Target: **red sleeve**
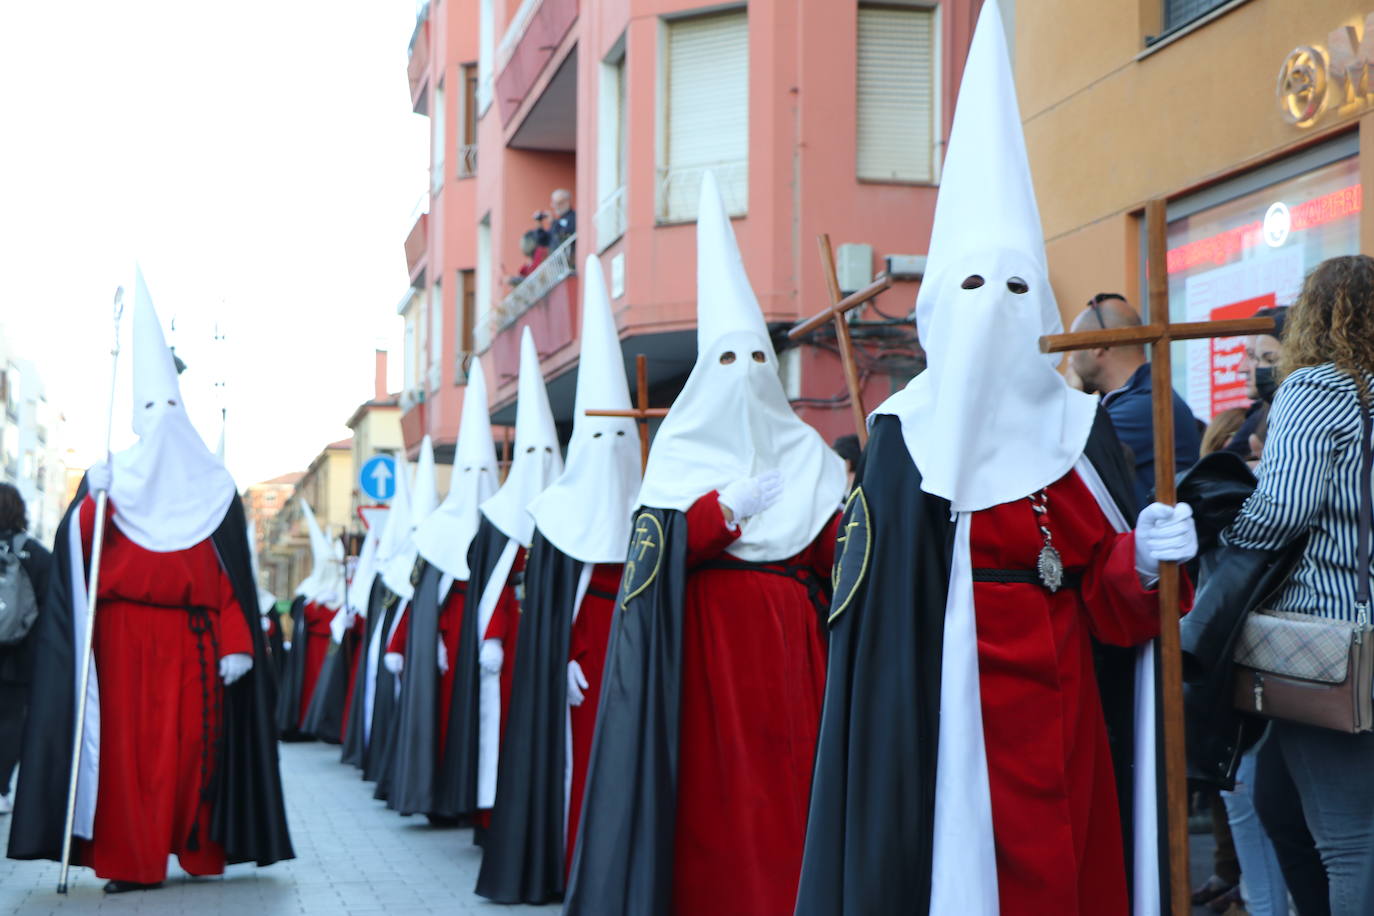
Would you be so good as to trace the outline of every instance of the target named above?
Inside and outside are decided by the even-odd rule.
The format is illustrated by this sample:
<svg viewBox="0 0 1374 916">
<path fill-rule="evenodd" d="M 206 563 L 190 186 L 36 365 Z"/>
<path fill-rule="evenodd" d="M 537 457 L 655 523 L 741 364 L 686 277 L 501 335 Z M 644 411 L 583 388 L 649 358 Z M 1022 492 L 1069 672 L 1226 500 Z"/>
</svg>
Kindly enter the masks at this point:
<svg viewBox="0 0 1374 916">
<path fill-rule="evenodd" d="M 405 654 L 406 646 L 408 640 L 409 624 L 408 618 L 409 612 L 409 606 L 407 606 L 396 625 L 394 633 L 386 649 L 387 653 Z"/>
<path fill-rule="evenodd" d="M 221 658 L 234 654 L 254 655 L 252 636 L 245 619 L 243 611 L 233 591 L 232 583 L 223 569 L 219 569 L 220 586 L 219 590 L 221 598 L 217 620 L 219 652 Z"/>
<path fill-rule="evenodd" d="M 1145 589 L 1135 568 L 1135 531 L 1120 533 L 1108 529 L 1101 540 L 1089 566 L 1085 571 L 1081 593 L 1091 631 L 1098 640 L 1112 645 L 1125 646 L 1138 645 L 1160 635 L 1158 589 Z M 1185 573 L 1180 582 L 1181 613 L 1186 613 L 1192 606 L 1193 588 Z"/>
<path fill-rule="evenodd" d="M 742 534 L 737 526 L 733 528 L 726 523 L 718 499 L 718 492 L 713 490 L 697 500 L 686 512 L 688 529 L 687 566 L 689 570 L 716 557 L 727 549 Z"/>
<path fill-rule="evenodd" d="M 90 557 L 93 546 L 93 537 L 95 510 L 95 496 L 88 494 L 85 498 L 79 510 L 79 519 L 84 555 L 86 559 Z M 114 513 L 114 505 L 112 500 L 107 500 L 106 511 L 106 517 L 107 525 Z M 111 533 L 107 530 L 107 537 Z"/>
<path fill-rule="evenodd" d="M 809 548 L 811 568 L 825 581 L 829 582 L 833 574 L 834 568 L 834 561 L 840 517 L 838 512 L 823 528 Z"/>
</svg>

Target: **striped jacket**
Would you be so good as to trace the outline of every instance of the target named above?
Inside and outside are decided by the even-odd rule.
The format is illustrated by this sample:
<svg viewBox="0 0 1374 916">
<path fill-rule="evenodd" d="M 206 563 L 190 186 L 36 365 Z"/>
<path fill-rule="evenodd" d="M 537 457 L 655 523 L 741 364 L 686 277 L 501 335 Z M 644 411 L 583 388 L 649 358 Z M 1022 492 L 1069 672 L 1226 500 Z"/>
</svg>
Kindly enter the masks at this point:
<svg viewBox="0 0 1374 916">
<path fill-rule="evenodd" d="M 1362 429 L 1355 383 L 1331 363 L 1295 370 L 1281 385 L 1269 416 L 1269 428 L 1258 471 L 1258 485 L 1225 535 L 1226 542 L 1240 547 L 1271 550 L 1281 548 L 1306 531 L 1312 534 L 1302 559 L 1272 606 L 1274 610 L 1315 614 L 1319 616 L 1354 621 L 1358 562 L 1364 550 L 1358 543 L 1359 478 Z"/>
</svg>

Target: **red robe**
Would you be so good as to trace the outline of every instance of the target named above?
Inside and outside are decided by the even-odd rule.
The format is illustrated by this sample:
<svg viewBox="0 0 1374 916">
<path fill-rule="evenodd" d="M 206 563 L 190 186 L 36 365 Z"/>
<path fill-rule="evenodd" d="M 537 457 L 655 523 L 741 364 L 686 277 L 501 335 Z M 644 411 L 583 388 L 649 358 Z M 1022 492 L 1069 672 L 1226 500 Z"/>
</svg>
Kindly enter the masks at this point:
<svg viewBox="0 0 1374 916">
<path fill-rule="evenodd" d="M 1118 534 L 1078 475 L 1072 472 L 1047 489 L 1048 527 L 1067 571 L 1083 574 L 1081 587 L 1051 593 L 1038 585 L 975 582 L 973 586 L 982 706 L 1002 916 L 1054 914 L 1108 916 L 1129 913 L 1123 849 L 1114 773 L 1095 674 L 1090 636 L 1119 647 L 1140 644 L 1158 635 L 1157 595 L 1142 588 L 1134 563 L 1134 533 Z M 973 569 L 1034 570 L 1043 542 L 1030 501 L 1024 498 L 972 514 L 969 547 Z"/>
<path fill-rule="evenodd" d="M 303 610 L 305 625 L 306 654 L 300 699 L 298 725 L 303 728 L 305 719 L 332 637 L 330 625 L 337 611 L 320 604 L 307 601 Z M 296 638 L 303 638 L 299 633 Z"/>
<path fill-rule="evenodd" d="M 726 525 L 714 491 L 699 499 L 688 512 L 687 578 L 682 639 L 681 707 L 673 886 L 674 912 L 680 916 L 769 916 L 793 913 L 802 857 L 813 761 L 823 701 L 826 653 L 820 614 L 803 583 L 794 578 L 756 569 L 700 568 L 719 559 L 741 532 Z M 827 584 L 832 572 L 836 520 L 832 520 L 803 552 L 770 568 L 797 567 Z"/>
<path fill-rule="evenodd" d="M 513 683 L 521 609 L 512 584 L 517 574 L 524 571 L 528 552 L 526 548 L 522 547 L 517 551 L 511 570 L 482 640 L 497 639 L 502 641 L 503 661 L 500 677 L 501 710 L 500 719 L 500 739 L 503 743 Z"/>
<path fill-rule="evenodd" d="M 581 811 L 593 734 L 599 703 L 601 686 L 616 598 L 624 568 L 623 564 L 597 564 L 593 570 L 588 590 L 571 628 L 569 650 L 569 660 L 578 662 L 589 685 L 584 691 L 584 699 L 580 706 L 570 706 L 572 752 L 572 771 L 567 815 L 565 871 L 570 869 Z"/>
<path fill-rule="evenodd" d="M 467 586 L 466 582 L 454 581 L 441 609 L 438 620 L 439 638 L 446 650 L 446 657 L 449 663 L 448 670 L 441 674 L 439 685 L 437 755 L 441 763 L 443 754 L 453 699 L 456 664 Z"/>
<path fill-rule="evenodd" d="M 165 879 L 169 853 L 177 855 L 182 868 L 194 875 L 221 874 L 225 864 L 224 848 L 210 839 L 211 804 L 201 798 L 206 776 L 213 776 L 221 685 L 217 661 L 228 654 L 253 654 L 252 635 L 212 542 L 208 539 L 184 550 L 158 554 L 132 543 L 113 522 L 106 525 L 92 649 L 99 688 L 101 736 L 97 803 L 93 834 L 84 859 L 99 877 L 151 884 Z M 79 511 L 85 554 L 89 558 L 95 504 L 89 497 Z M 197 639 L 187 607 L 204 608 L 211 628 Z"/>
<path fill-rule="evenodd" d="M 353 651 L 351 657 L 347 691 L 345 695 L 340 736 L 341 743 L 346 739 L 352 701 L 361 659 L 365 655 L 366 618 L 359 614 L 354 616 L 351 626 L 344 634 L 345 643 L 351 641 Z"/>
</svg>

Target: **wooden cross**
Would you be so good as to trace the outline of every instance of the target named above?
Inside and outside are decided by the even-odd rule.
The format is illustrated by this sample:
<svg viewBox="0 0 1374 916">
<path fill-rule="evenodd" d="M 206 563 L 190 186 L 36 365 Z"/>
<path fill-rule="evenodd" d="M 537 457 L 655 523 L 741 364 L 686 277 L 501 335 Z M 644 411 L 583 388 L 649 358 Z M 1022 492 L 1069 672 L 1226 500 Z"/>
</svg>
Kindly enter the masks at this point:
<svg viewBox="0 0 1374 916">
<path fill-rule="evenodd" d="M 854 356 L 852 341 L 846 316 L 848 312 L 865 304 L 890 287 L 893 281 L 890 276 L 884 274 L 864 288 L 845 298 L 840 290 L 832 246 L 828 234 L 821 234 L 817 240 L 832 304 L 823 311 L 793 327 L 788 334 L 788 338 L 795 341 L 829 321 L 834 324 L 839 352 L 849 393 L 856 431 L 861 449 L 867 442 L 866 412 L 862 399 L 862 391 Z"/>
<path fill-rule="evenodd" d="M 1176 503 L 1174 418 L 1170 344 L 1174 341 L 1273 333 L 1273 319 L 1246 319 L 1172 324 L 1169 319 L 1166 202 L 1154 199 L 1147 204 L 1149 324 L 1139 327 L 1095 330 L 1042 337 L 1039 349 L 1047 353 L 1136 344 L 1151 344 L 1155 499 L 1169 505 Z M 1179 575 L 1176 563 L 1160 562 L 1159 577 L 1160 654 L 1163 691 L 1167 825 L 1170 852 L 1169 873 L 1173 916 L 1187 916 L 1191 913 L 1187 821 L 1187 787 L 1179 622 Z"/>
<path fill-rule="evenodd" d="M 647 467 L 650 444 L 648 421 L 653 418 L 662 418 L 668 414 L 668 408 L 652 408 L 648 407 L 649 391 L 647 376 L 647 359 L 642 353 L 636 356 L 637 384 L 637 407 L 629 410 L 589 409 L 585 411 L 586 416 L 632 418 L 637 422 L 641 447 L 641 471 Z"/>
</svg>

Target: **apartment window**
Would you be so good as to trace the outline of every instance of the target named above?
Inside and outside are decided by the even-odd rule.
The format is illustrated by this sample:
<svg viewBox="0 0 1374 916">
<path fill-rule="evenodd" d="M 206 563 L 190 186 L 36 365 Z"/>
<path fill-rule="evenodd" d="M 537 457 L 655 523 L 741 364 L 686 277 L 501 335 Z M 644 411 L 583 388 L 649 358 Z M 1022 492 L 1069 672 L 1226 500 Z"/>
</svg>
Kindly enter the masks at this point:
<svg viewBox="0 0 1374 916">
<path fill-rule="evenodd" d="M 444 307 L 441 280 L 436 280 L 432 288 L 429 305 L 429 385 L 432 391 L 440 386 L 442 378 L 443 318 Z"/>
<path fill-rule="evenodd" d="M 628 136 L 626 129 L 627 97 L 626 64 L 623 48 L 614 57 L 601 65 L 598 129 L 598 207 L 596 215 L 596 241 L 599 252 L 616 241 L 625 231 L 625 197 Z"/>
<path fill-rule="evenodd" d="M 405 355 L 403 369 L 403 388 L 408 391 L 417 388 L 418 370 L 418 334 L 415 315 L 413 309 L 406 311 L 404 319 L 404 343 Z"/>
<path fill-rule="evenodd" d="M 1229 0 L 1164 0 L 1163 21 L 1163 31 L 1167 33 L 1183 26 L 1226 4 Z"/>
<path fill-rule="evenodd" d="M 728 209 L 735 216 L 747 211 L 748 185 L 748 106 L 749 72 L 747 13 L 742 10 L 669 21 L 666 25 L 666 64 L 660 108 L 662 119 L 658 197 L 659 221 L 674 222 L 695 220 L 701 175 L 714 170 Z"/>
<path fill-rule="evenodd" d="M 455 373 L 455 382 L 462 383 L 467 357 L 474 351 L 474 331 L 476 295 L 474 270 L 457 270 L 458 296 L 457 306 L 458 314 L 456 344 L 458 362 Z"/>
<path fill-rule="evenodd" d="M 490 214 L 479 223 L 477 235 L 477 262 L 475 278 L 475 295 L 474 352 L 481 352 L 487 349 L 491 341 L 492 280 L 492 248 Z"/>
<path fill-rule="evenodd" d="M 935 113 L 935 11 L 917 6 L 865 5 L 858 8 L 857 77 L 857 177 L 862 180 L 884 182 L 927 183 L 935 181 L 936 118 Z"/>
<path fill-rule="evenodd" d="M 478 107 L 477 96 L 479 83 L 476 64 L 464 64 L 460 69 L 462 92 L 459 98 L 458 124 L 460 129 L 457 170 L 457 178 L 471 177 L 476 174 L 477 160 L 477 123 Z"/>
<path fill-rule="evenodd" d="M 444 86 L 441 81 L 435 89 L 431 109 L 432 143 L 431 175 L 433 192 L 442 188 L 444 179 L 446 111 Z"/>
<path fill-rule="evenodd" d="M 477 98 L 479 116 L 485 111 L 492 101 L 492 87 L 494 76 L 494 58 L 496 49 L 494 0 L 480 0 L 479 9 L 479 49 Z"/>
</svg>

